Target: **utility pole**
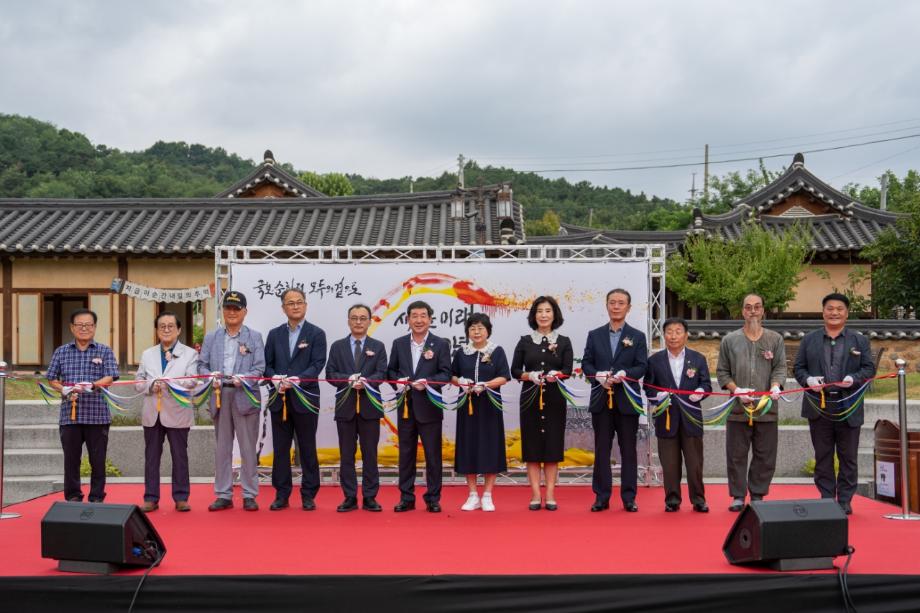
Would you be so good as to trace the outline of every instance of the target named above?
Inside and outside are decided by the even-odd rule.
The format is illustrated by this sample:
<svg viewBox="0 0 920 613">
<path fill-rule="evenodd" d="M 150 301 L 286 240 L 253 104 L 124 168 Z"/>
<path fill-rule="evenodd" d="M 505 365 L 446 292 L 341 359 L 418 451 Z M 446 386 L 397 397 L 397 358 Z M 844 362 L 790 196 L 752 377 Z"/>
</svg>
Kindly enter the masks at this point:
<svg viewBox="0 0 920 613">
<path fill-rule="evenodd" d="M 459 188 L 464 189 L 465 187 L 464 167 L 465 159 L 463 154 L 459 154 L 457 160 L 458 158 L 458 184 Z"/>
<path fill-rule="evenodd" d="M 414 193 L 414 179 L 410 175 L 409 180 L 409 193 Z"/>
<path fill-rule="evenodd" d="M 889 182 L 889 177 L 886 171 L 886 173 L 882 175 L 880 181 L 881 185 L 880 194 L 880 210 L 887 210 L 887 198 Z"/>
<path fill-rule="evenodd" d="M 697 191 L 695 187 L 695 177 L 697 173 L 693 172 L 692 175 L 692 181 L 691 188 L 689 191 L 691 195 L 691 204 L 695 204 L 695 195 Z"/>
<path fill-rule="evenodd" d="M 592 227 L 593 225 L 593 207 L 591 207 L 590 209 L 589 207 L 588 227 Z"/>
<path fill-rule="evenodd" d="M 708 190 L 709 184 L 709 146 L 710 145 L 706 144 L 704 150 L 704 169 L 703 192 L 703 197 L 704 201 L 708 202 L 708 198 L 709 194 Z"/>
</svg>

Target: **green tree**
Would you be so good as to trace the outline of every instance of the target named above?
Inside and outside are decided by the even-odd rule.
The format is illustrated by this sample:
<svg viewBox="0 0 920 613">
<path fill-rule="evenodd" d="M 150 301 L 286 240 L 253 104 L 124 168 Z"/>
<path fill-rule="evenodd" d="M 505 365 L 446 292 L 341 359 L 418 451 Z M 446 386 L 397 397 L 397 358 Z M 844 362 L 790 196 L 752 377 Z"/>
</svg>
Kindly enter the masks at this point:
<svg viewBox="0 0 920 613">
<path fill-rule="evenodd" d="M 769 171 L 761 158 L 758 169 L 748 169 L 744 175 L 737 171 L 730 172 L 721 177 L 713 175 L 709 180 L 709 196 L 700 200 L 700 206 L 706 213 L 717 213 L 729 211 L 735 203 L 769 184 L 783 173 L 785 169 L 778 171 Z"/>
<path fill-rule="evenodd" d="M 346 175 L 339 173 L 331 172 L 333 173 L 320 174 L 310 171 L 305 171 L 301 173 L 299 178 L 308 185 L 328 196 L 347 196 L 355 193 L 354 188 Z"/>
<path fill-rule="evenodd" d="M 525 221 L 525 231 L 528 236 L 552 236 L 557 235 L 560 227 L 560 220 L 554 211 L 549 210 L 544 213 L 542 219 L 537 220 Z"/>
<path fill-rule="evenodd" d="M 756 292 L 764 297 L 765 308 L 769 310 L 782 310 L 795 295 L 795 289 L 801 279 L 800 275 L 804 263 L 810 255 L 810 235 L 807 229 L 797 225 L 783 234 L 775 234 L 754 223 L 747 223 L 737 241 L 730 241 L 700 234 L 688 237 L 682 251 L 671 255 L 667 262 L 667 284 L 684 302 L 704 308 L 723 309 L 734 317 L 739 316 L 743 299 L 746 294 Z"/>
<path fill-rule="evenodd" d="M 886 316 L 897 306 L 920 306 L 920 251 L 917 247 L 920 242 L 920 195 L 916 194 L 904 199 L 900 205 L 908 216 L 898 221 L 895 229 L 889 229 L 879 235 L 876 241 L 861 252 L 862 256 L 873 264 L 873 300 L 881 316 Z"/>
<path fill-rule="evenodd" d="M 903 179 L 899 179 L 892 171 L 888 170 L 881 176 L 888 176 L 887 208 L 892 211 L 901 212 L 910 212 L 914 203 L 920 199 L 920 173 L 915 170 L 909 170 Z M 869 207 L 880 208 L 880 188 L 851 183 L 844 186 L 843 191 L 855 199 Z"/>
</svg>

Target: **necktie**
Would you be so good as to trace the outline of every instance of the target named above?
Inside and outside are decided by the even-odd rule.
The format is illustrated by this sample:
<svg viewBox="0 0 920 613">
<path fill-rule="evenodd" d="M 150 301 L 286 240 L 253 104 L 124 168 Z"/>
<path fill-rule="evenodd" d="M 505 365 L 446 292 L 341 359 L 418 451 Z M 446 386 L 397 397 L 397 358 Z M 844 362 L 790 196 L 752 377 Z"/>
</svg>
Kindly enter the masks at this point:
<svg viewBox="0 0 920 613">
<path fill-rule="evenodd" d="M 361 350 L 361 340 L 354 340 L 354 361 L 356 368 L 360 370 L 363 360 L 363 354 Z"/>
</svg>

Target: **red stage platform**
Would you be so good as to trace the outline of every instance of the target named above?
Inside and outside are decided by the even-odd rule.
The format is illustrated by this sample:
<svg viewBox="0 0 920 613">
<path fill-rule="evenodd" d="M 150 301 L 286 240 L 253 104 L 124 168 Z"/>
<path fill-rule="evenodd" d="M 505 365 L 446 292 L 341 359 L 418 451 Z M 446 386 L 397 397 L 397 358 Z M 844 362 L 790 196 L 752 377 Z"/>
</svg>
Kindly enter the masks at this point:
<svg viewBox="0 0 920 613">
<path fill-rule="evenodd" d="M 263 487 L 259 513 L 244 512 L 237 497 L 235 509 L 214 513 L 206 511 L 213 498 L 211 486 L 194 485 L 190 513 L 177 513 L 168 497 L 150 518 L 169 550 L 161 566 L 153 571 L 140 597 L 153 599 L 221 591 L 231 577 L 249 592 L 273 585 L 276 597 L 286 589 L 305 590 L 308 583 L 319 592 L 339 584 L 345 592 L 330 593 L 331 599 L 353 596 L 403 598 L 409 610 L 420 601 L 394 591 L 394 585 L 411 586 L 426 598 L 431 597 L 431 578 L 444 590 L 481 589 L 494 595 L 507 588 L 529 586 L 518 610 L 533 610 L 535 597 L 552 611 L 569 602 L 563 590 L 576 589 L 587 601 L 602 603 L 596 610 L 613 610 L 607 597 L 591 591 L 643 587 L 644 598 L 630 602 L 669 610 L 662 597 L 683 607 L 692 599 L 708 603 L 710 610 L 744 608 L 744 597 L 761 589 L 807 590 L 811 598 L 829 598 L 837 606 L 836 578 L 828 572 L 786 573 L 729 565 L 722 552 L 722 544 L 737 515 L 726 510 L 730 501 L 725 486 L 707 486 L 710 514 L 693 513 L 687 501 L 679 513 L 665 513 L 661 488 L 639 488 L 639 513 L 625 513 L 614 494 L 611 511 L 589 513 L 593 495 L 588 486 L 568 486 L 557 489 L 559 511 L 528 511 L 529 487 L 497 487 L 495 513 L 459 511 L 466 496 L 466 487 L 444 487 L 442 514 L 426 513 L 419 497 L 420 509 L 399 515 L 391 511 L 399 496 L 395 487 L 384 487 L 377 499 L 385 506 L 382 513 L 334 511 L 342 498 L 339 488 L 323 486 L 314 512 L 304 512 L 298 506 L 275 513 L 268 510 L 274 491 Z M 84 587 L 87 598 L 100 589 L 102 602 L 126 604 L 121 593 L 131 593 L 142 570 L 126 571 L 115 577 L 91 577 L 57 572 L 55 561 L 40 558 L 40 520 L 59 495 L 50 495 L 7 508 L 22 514 L 22 518 L 0 522 L 0 590 L 9 594 L 22 610 L 43 610 L 38 603 L 55 602 L 52 592 L 60 586 L 62 597 Z M 901 609 L 863 607 L 867 597 L 860 589 L 886 589 L 899 603 L 914 602 L 920 591 L 920 523 L 891 521 L 881 517 L 897 508 L 857 496 L 849 523 L 849 542 L 856 550 L 849 569 L 850 585 L 861 611 Z M 141 485 L 111 485 L 106 502 L 141 504 Z M 816 498 L 813 486 L 774 486 L 769 499 Z M 214 599 L 177 607 L 209 609 Z M 238 604 L 253 604 L 252 594 L 237 597 Z M 285 580 L 297 578 L 296 587 L 278 588 Z M 274 608 L 285 608 L 281 601 L 271 601 Z M 350 593 L 348 585 L 364 586 Z M 816 600 L 809 610 L 821 610 Z M 741 600 L 725 600 L 733 593 Z M 572 607 L 583 612 L 593 607 Z M 779 601 L 769 601 L 774 611 Z"/>
</svg>

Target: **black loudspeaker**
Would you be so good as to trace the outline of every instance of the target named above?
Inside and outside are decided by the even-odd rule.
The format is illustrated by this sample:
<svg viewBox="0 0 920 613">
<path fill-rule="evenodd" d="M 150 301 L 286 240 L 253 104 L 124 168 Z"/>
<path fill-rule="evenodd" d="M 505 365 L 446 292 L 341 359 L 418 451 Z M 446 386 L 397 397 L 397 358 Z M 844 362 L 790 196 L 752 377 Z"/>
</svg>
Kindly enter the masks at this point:
<svg viewBox="0 0 920 613">
<path fill-rule="evenodd" d="M 833 499 L 806 500 L 754 501 L 743 509 L 727 536 L 722 549 L 730 564 L 766 564 L 777 570 L 807 570 L 823 568 L 833 568 L 833 557 L 847 554 L 848 542 L 848 526 L 847 515 Z"/>
<path fill-rule="evenodd" d="M 149 566 L 164 555 L 166 550 L 163 541 L 149 520 L 135 505 L 69 502 L 55 502 L 41 521 L 41 541 L 42 557 L 59 560 L 58 569 L 63 571 L 108 574 L 123 566 Z"/>
</svg>

